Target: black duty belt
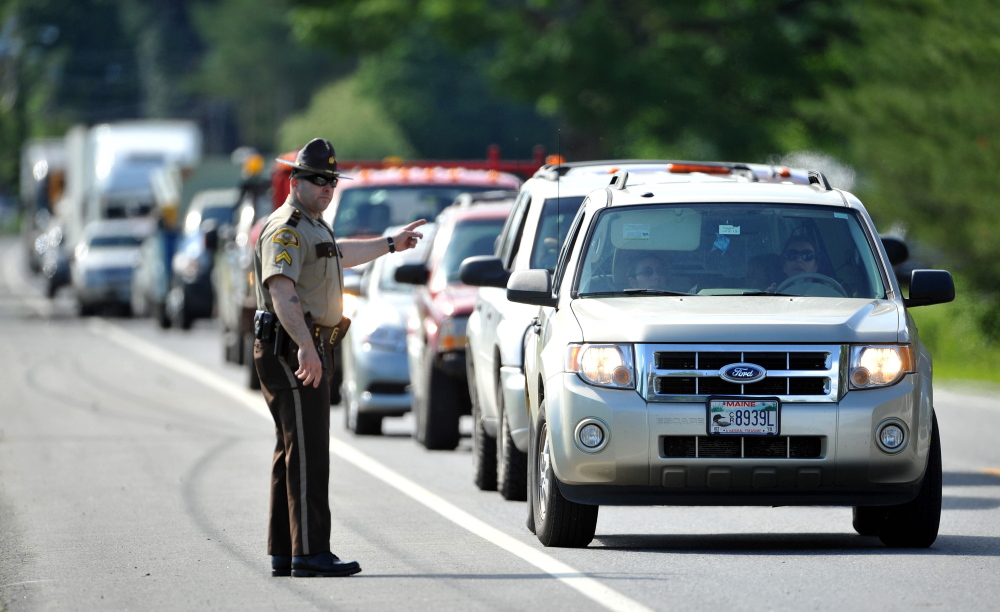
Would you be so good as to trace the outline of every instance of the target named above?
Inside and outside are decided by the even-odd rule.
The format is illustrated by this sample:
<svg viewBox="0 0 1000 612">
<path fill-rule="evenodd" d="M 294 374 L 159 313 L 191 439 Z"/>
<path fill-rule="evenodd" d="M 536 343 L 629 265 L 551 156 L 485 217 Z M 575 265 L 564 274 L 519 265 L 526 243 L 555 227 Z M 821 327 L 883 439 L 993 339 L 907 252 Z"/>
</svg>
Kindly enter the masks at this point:
<svg viewBox="0 0 1000 612">
<path fill-rule="evenodd" d="M 275 313 L 257 310 L 255 314 L 254 321 L 254 332 L 255 338 L 264 341 L 275 341 L 286 335 Z M 335 348 L 340 344 L 351 324 L 351 320 L 344 316 L 336 326 L 330 327 L 310 323 L 307 316 L 307 324 L 309 324 L 314 341 L 318 345 L 332 344 Z"/>
</svg>

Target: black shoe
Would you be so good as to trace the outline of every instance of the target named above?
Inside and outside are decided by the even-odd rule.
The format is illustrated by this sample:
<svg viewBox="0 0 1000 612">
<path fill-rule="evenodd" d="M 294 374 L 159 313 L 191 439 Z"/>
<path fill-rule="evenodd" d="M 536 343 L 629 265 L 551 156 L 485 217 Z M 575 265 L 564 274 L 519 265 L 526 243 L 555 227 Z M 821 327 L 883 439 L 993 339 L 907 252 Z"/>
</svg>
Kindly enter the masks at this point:
<svg viewBox="0 0 1000 612">
<path fill-rule="evenodd" d="M 281 576 L 291 576 L 292 557 L 289 556 L 271 555 L 272 572 L 272 576 L 276 577 Z"/>
<path fill-rule="evenodd" d="M 360 565 L 355 561 L 344 562 L 330 552 L 304 556 L 293 556 L 291 563 L 291 575 L 295 577 L 336 577 L 353 575 L 361 571 Z"/>
</svg>

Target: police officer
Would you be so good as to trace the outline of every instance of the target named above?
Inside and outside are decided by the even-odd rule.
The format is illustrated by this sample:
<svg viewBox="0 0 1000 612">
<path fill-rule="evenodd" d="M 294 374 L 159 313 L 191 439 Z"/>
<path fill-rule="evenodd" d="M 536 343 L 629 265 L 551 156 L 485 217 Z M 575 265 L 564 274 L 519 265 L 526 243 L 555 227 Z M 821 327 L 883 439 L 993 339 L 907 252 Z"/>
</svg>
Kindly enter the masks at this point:
<svg viewBox="0 0 1000 612">
<path fill-rule="evenodd" d="M 266 220 L 255 248 L 254 272 L 258 311 L 255 321 L 254 359 L 266 400 L 275 423 L 277 440 L 272 465 L 268 550 L 272 560 L 272 576 L 346 576 L 362 571 L 357 561 L 344 562 L 330 551 L 331 517 L 328 495 L 329 467 L 330 381 L 333 363 L 333 348 L 341 334 L 343 269 L 370 261 L 382 255 L 415 247 L 422 234 L 413 230 L 426 221 L 415 221 L 391 237 L 337 240 L 321 216 L 330 204 L 337 181 L 345 178 L 339 173 L 334 149 L 329 141 L 317 137 L 300 150 L 294 162 L 276 160 L 292 167 L 289 199 Z"/>
</svg>

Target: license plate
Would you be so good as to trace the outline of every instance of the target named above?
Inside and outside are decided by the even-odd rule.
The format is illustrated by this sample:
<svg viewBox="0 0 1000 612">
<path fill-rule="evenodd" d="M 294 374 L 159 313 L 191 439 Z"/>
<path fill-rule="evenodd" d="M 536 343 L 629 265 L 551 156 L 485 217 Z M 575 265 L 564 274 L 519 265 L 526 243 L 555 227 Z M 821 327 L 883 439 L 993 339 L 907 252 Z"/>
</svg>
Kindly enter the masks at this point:
<svg viewBox="0 0 1000 612">
<path fill-rule="evenodd" d="M 778 435 L 780 406 L 777 398 L 756 399 L 715 397 L 708 400 L 708 434 L 729 435 Z"/>
</svg>

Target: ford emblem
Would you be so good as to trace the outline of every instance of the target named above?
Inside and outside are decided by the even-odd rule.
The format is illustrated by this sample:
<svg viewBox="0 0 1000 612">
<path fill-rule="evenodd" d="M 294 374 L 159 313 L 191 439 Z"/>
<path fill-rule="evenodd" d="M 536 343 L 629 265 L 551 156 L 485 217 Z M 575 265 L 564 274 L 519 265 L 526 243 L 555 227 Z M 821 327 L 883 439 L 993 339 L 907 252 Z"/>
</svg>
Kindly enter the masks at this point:
<svg viewBox="0 0 1000 612">
<path fill-rule="evenodd" d="M 731 382 L 741 384 L 754 383 L 766 377 L 766 370 L 760 366 L 748 363 L 734 363 L 726 366 L 720 369 L 720 377 L 725 380 Z"/>
</svg>

